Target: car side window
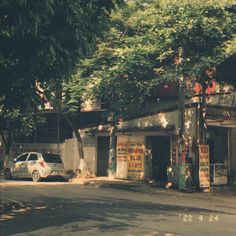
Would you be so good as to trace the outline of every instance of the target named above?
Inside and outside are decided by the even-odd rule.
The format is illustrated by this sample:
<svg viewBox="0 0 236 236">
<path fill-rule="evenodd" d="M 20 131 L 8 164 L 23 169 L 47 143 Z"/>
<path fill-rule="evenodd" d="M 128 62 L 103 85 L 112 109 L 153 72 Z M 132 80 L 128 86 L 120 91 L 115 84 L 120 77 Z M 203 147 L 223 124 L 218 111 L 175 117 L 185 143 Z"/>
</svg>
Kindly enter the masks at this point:
<svg viewBox="0 0 236 236">
<path fill-rule="evenodd" d="M 17 162 L 26 161 L 26 159 L 28 155 L 29 154 L 24 154 L 18 158 L 17 161 Z"/>
<path fill-rule="evenodd" d="M 37 154 L 30 154 L 29 159 L 28 157 L 28 161 L 33 161 L 38 160 Z"/>
</svg>

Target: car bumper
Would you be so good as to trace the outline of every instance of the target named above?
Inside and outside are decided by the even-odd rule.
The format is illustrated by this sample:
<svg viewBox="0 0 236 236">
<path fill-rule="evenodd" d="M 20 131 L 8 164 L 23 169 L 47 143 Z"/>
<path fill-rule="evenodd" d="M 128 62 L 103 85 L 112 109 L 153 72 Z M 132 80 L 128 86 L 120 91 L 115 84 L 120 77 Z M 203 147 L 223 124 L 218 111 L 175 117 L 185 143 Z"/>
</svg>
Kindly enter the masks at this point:
<svg viewBox="0 0 236 236">
<path fill-rule="evenodd" d="M 65 172 L 59 171 L 53 170 L 55 171 L 47 171 L 43 172 L 41 176 L 43 178 L 52 177 L 56 176 L 55 177 L 57 176 L 66 177 L 66 176 Z"/>
</svg>

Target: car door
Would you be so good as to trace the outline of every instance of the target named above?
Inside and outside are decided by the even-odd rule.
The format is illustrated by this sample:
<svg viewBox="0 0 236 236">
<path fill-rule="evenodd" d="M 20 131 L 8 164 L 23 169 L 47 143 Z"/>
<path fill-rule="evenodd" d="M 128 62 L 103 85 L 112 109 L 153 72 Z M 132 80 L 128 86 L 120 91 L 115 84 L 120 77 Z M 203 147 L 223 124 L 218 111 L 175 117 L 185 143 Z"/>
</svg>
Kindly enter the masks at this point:
<svg viewBox="0 0 236 236">
<path fill-rule="evenodd" d="M 38 157 L 37 153 L 30 153 L 30 154 L 27 160 L 27 166 L 26 173 L 24 173 L 28 176 L 26 177 L 31 177 L 32 173 L 35 169 L 36 164 L 37 166 Z"/>
<path fill-rule="evenodd" d="M 23 172 L 24 174 L 24 168 L 25 170 L 27 163 L 26 165 L 26 160 L 29 154 L 30 153 L 25 153 L 23 154 L 17 158 L 16 162 L 15 162 L 13 171 L 14 173 L 12 174 L 16 177 L 24 177 Z"/>
</svg>

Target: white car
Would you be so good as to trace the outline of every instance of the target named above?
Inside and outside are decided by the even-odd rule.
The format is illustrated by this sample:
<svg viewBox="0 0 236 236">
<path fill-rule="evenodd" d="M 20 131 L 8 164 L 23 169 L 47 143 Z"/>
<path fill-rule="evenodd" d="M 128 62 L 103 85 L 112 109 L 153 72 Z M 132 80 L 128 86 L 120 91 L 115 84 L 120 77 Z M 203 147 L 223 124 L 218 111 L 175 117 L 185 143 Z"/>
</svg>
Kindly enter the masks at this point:
<svg viewBox="0 0 236 236">
<path fill-rule="evenodd" d="M 58 154 L 45 153 L 33 152 L 28 152 L 22 154 L 9 163 L 4 170 L 4 175 L 5 179 L 12 179 L 13 177 L 22 178 L 26 178 L 31 177 L 34 182 L 37 182 L 44 178 L 50 177 L 53 176 L 61 176 L 64 178 L 66 178 L 64 167 L 64 166 L 60 157 Z"/>
</svg>

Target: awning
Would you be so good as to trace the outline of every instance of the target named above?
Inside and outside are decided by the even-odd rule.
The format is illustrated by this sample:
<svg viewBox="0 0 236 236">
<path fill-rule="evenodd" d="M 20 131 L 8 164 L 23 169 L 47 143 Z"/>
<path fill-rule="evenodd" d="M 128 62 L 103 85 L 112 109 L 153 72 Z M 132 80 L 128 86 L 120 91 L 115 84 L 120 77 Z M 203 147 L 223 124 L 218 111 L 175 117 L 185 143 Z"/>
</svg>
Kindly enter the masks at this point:
<svg viewBox="0 0 236 236">
<path fill-rule="evenodd" d="M 234 107 L 227 107 L 217 106 L 207 107 L 206 122 L 206 124 L 210 126 L 217 126 L 229 128 L 236 128 L 236 108 Z"/>
</svg>

